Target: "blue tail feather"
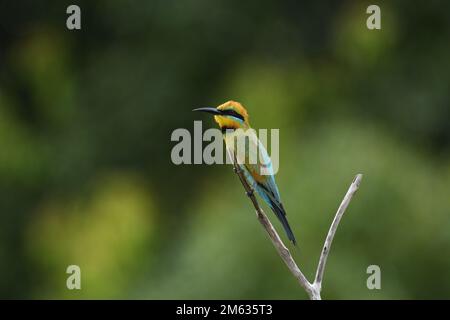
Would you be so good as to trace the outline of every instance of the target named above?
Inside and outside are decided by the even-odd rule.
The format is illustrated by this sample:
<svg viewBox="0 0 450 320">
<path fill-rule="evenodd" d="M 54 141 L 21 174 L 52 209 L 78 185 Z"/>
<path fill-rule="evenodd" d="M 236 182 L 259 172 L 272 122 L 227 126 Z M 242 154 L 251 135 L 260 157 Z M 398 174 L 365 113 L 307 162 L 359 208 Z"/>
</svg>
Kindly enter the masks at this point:
<svg viewBox="0 0 450 320">
<path fill-rule="evenodd" d="M 286 217 L 286 213 L 281 203 L 277 204 L 272 201 L 270 201 L 269 205 L 278 218 L 282 224 L 284 228 L 289 240 L 295 245 L 296 245 L 296 240 L 294 235 L 291 229 Z"/>
</svg>

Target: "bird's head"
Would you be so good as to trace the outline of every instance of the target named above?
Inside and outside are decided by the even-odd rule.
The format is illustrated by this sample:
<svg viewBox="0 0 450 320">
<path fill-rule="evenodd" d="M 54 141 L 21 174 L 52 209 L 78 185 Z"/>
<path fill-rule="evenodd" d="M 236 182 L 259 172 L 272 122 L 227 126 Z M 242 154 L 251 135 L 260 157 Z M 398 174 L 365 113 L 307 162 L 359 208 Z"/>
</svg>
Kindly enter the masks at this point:
<svg viewBox="0 0 450 320">
<path fill-rule="evenodd" d="M 248 114 L 245 108 L 238 102 L 233 101 L 229 101 L 221 105 L 216 108 L 200 108 L 192 110 L 210 113 L 214 115 L 214 119 L 222 130 L 233 129 L 248 129 L 249 127 Z"/>
</svg>

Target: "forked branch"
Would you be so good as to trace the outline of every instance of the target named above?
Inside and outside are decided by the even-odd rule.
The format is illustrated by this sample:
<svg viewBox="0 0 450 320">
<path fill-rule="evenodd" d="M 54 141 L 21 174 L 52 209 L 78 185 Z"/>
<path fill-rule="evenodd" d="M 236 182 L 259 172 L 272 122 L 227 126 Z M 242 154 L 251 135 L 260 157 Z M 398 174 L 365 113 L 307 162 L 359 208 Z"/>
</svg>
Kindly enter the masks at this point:
<svg viewBox="0 0 450 320">
<path fill-rule="evenodd" d="M 362 178 L 362 174 L 357 174 L 349 188 L 336 213 L 325 240 L 319 261 L 314 281 L 311 284 L 304 275 L 294 260 L 289 250 L 284 244 L 277 232 L 261 208 L 254 194 L 254 191 L 245 178 L 242 171 L 236 161 L 236 157 L 232 157 L 234 169 L 246 191 L 255 208 L 258 219 L 268 234 L 272 242 L 280 256 L 299 283 L 307 293 L 311 300 L 321 300 L 321 291 L 324 272 L 327 259 L 333 239 L 340 221 L 353 196 L 358 189 Z"/>
</svg>

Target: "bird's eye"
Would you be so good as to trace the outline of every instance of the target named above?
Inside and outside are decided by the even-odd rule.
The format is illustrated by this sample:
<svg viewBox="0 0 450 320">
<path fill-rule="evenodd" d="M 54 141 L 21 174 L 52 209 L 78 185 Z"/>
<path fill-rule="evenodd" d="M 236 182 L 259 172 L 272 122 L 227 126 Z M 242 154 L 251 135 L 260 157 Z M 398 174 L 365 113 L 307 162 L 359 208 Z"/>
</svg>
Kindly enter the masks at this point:
<svg viewBox="0 0 450 320">
<path fill-rule="evenodd" d="M 228 110 L 223 110 L 223 114 L 227 115 L 232 116 L 241 120 L 244 121 L 244 117 L 235 111 L 230 109 Z"/>
</svg>

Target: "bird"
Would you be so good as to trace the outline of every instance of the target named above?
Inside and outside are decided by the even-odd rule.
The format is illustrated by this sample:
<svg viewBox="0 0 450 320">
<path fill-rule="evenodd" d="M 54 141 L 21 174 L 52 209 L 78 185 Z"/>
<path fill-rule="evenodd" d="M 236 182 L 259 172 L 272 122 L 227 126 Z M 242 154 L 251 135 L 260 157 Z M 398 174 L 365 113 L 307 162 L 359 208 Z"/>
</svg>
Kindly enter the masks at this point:
<svg viewBox="0 0 450 320">
<path fill-rule="evenodd" d="M 267 204 L 281 223 L 289 240 L 296 246 L 296 240 L 286 216 L 286 212 L 281 201 L 280 194 L 273 173 L 271 160 L 264 146 L 257 136 L 254 130 L 250 130 L 249 116 L 247 111 L 241 103 L 232 100 L 222 104 L 217 107 L 205 107 L 193 109 L 196 112 L 206 112 L 214 115 L 214 120 L 218 125 L 222 132 L 227 150 L 231 157 L 241 160 L 236 162 L 243 174 L 247 183 Z M 245 154 L 242 154 L 242 148 L 236 147 L 236 139 L 242 138 L 243 133 L 247 138 L 244 150 Z M 255 155 L 255 150 L 260 153 Z M 255 158 L 257 161 L 250 161 Z"/>
</svg>

